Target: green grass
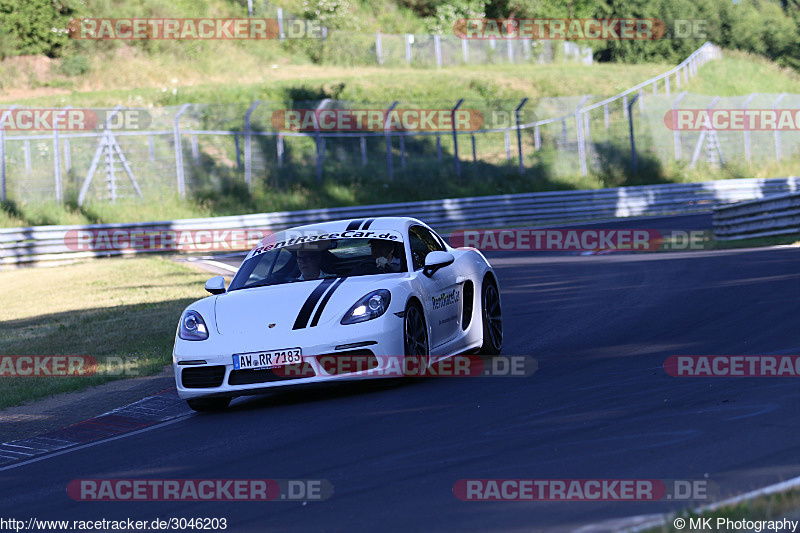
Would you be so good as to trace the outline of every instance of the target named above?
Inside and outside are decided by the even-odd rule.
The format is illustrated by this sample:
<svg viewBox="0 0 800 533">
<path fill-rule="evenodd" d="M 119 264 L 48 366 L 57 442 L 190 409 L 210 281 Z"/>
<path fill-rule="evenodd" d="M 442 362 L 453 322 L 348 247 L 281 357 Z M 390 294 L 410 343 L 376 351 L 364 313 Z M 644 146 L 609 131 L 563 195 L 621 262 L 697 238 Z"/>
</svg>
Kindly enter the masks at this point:
<svg viewBox="0 0 800 533">
<path fill-rule="evenodd" d="M 90 386 L 135 375 L 148 375 L 157 373 L 170 362 L 175 330 L 181 311 L 191 302 L 207 295 L 203 289 L 203 282 L 210 276 L 165 258 L 136 258 L 91 261 L 49 268 L 26 268 L 0 272 L 0 282 L 6 292 L 3 303 L 3 318 L 0 324 L 0 355 L 87 355 L 96 358 L 100 364 L 97 374 L 89 377 L 0 377 L 0 409 L 57 393 L 82 390 Z M 103 373 L 111 368 L 120 368 L 110 357 L 124 358 L 128 371 L 127 375 L 109 375 Z"/>
<path fill-rule="evenodd" d="M 770 246 L 781 245 L 800 245 L 800 233 L 796 234 L 777 236 L 753 238 L 728 241 L 722 241 L 716 240 L 711 243 L 710 249 L 717 249 L 722 250 Z"/>
<path fill-rule="evenodd" d="M 794 515 L 793 520 L 798 520 L 797 513 L 800 508 L 800 490 L 793 489 L 786 491 L 762 496 L 731 506 L 724 507 L 713 511 L 708 511 L 698 514 L 688 510 L 669 518 L 669 525 L 647 529 L 644 533 L 670 533 L 692 531 L 689 527 L 689 518 L 711 518 L 712 528 L 716 530 L 717 518 L 725 518 L 733 521 L 746 520 L 752 521 L 761 520 L 779 520 L 790 515 Z M 680 529 L 674 528 L 674 517 L 681 517 L 686 520 L 684 528 Z"/>
</svg>

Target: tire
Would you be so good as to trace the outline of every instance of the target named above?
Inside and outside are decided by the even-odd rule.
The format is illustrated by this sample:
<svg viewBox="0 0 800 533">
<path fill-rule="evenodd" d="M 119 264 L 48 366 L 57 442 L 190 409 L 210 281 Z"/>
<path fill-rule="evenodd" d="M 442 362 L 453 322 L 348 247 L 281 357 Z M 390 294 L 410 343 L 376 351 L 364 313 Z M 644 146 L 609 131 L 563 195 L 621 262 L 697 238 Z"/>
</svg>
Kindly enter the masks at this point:
<svg viewBox="0 0 800 533">
<path fill-rule="evenodd" d="M 196 398 L 187 400 L 188 406 L 192 409 L 199 412 L 210 412 L 223 410 L 228 407 L 233 398 L 229 397 L 212 397 L 210 398 Z"/>
<path fill-rule="evenodd" d="M 423 375 L 429 364 L 429 357 L 430 353 L 429 340 L 424 314 L 420 305 L 415 302 L 410 302 L 406 308 L 404 316 L 404 346 L 406 361 L 404 361 L 404 375 Z M 414 366 L 409 366 L 408 358 L 414 359 L 411 362 Z M 415 368 L 412 373 L 408 371 Z"/>
<path fill-rule="evenodd" d="M 488 277 L 484 281 L 481 292 L 481 316 L 483 324 L 483 343 L 480 349 L 480 353 L 484 355 L 498 355 L 502 349 L 503 337 L 502 308 L 501 310 L 499 293 L 495 282 Z"/>
</svg>

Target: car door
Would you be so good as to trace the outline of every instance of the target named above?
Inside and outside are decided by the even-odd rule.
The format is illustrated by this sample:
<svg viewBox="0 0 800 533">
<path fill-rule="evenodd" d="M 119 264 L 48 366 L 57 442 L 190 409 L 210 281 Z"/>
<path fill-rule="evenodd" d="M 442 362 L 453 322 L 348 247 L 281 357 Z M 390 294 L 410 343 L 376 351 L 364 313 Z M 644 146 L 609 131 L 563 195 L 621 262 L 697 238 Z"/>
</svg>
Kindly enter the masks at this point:
<svg viewBox="0 0 800 533">
<path fill-rule="evenodd" d="M 425 313 L 431 331 L 430 338 L 430 349 L 440 346 L 456 337 L 459 332 L 462 312 L 462 287 L 456 283 L 456 277 L 452 266 L 440 269 L 429 278 L 422 273 L 426 256 L 432 251 L 445 251 L 445 247 L 437 237 L 429 230 L 422 226 L 416 225 L 409 228 L 409 242 L 411 253 L 412 267 L 418 274 L 418 279 L 422 287 Z"/>
</svg>

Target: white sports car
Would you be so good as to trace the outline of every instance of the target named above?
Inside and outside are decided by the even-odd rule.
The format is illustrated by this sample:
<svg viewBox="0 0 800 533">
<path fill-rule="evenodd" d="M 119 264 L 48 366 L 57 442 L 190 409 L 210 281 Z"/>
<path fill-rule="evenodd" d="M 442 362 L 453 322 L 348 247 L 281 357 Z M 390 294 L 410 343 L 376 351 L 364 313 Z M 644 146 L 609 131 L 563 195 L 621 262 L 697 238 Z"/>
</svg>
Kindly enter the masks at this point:
<svg viewBox="0 0 800 533">
<path fill-rule="evenodd" d="M 389 364 L 414 359 L 422 370 L 442 359 L 477 350 L 486 354 L 499 354 L 503 340 L 502 317 L 498 283 L 492 267 L 478 249 L 454 249 L 424 223 L 412 218 L 389 217 L 330 222 L 299 227 L 266 237 L 245 258 L 227 289 L 221 275 L 210 279 L 204 288 L 214 295 L 194 302 L 182 313 L 172 354 L 178 393 L 195 410 L 225 409 L 234 396 L 262 393 L 273 387 L 327 381 L 397 375 L 386 371 Z"/>
</svg>

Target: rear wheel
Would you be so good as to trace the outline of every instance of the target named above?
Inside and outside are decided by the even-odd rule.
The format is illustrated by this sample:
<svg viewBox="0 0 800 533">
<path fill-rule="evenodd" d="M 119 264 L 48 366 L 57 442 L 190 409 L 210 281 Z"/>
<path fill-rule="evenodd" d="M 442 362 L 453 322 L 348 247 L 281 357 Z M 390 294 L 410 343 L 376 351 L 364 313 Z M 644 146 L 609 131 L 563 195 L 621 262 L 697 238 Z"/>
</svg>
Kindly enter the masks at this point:
<svg viewBox="0 0 800 533">
<path fill-rule="evenodd" d="M 483 325 L 483 343 L 479 353 L 487 355 L 495 355 L 499 354 L 502 348 L 503 340 L 503 324 L 499 293 L 496 285 L 492 279 L 488 278 L 484 280 L 482 290 L 481 305 L 481 309 Z"/>
<path fill-rule="evenodd" d="M 213 397 L 211 398 L 196 398 L 187 400 L 188 406 L 194 410 L 200 412 L 206 412 L 223 410 L 228 407 L 233 398 L 229 397 Z"/>
<path fill-rule="evenodd" d="M 429 358 L 429 346 L 427 329 L 423 312 L 420 306 L 415 302 L 410 302 L 406 308 L 404 322 L 404 344 L 405 350 L 404 375 L 422 375 L 428 366 Z"/>
</svg>

